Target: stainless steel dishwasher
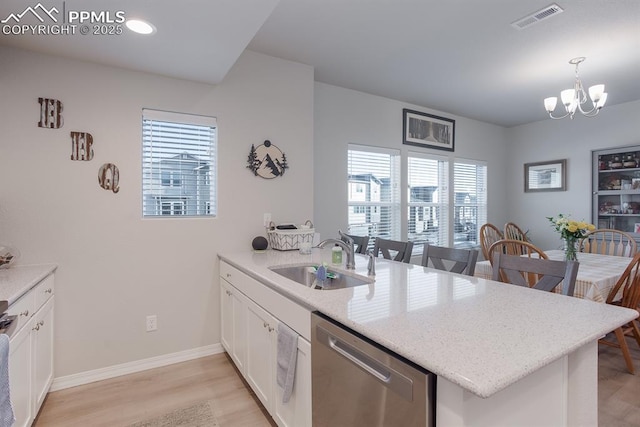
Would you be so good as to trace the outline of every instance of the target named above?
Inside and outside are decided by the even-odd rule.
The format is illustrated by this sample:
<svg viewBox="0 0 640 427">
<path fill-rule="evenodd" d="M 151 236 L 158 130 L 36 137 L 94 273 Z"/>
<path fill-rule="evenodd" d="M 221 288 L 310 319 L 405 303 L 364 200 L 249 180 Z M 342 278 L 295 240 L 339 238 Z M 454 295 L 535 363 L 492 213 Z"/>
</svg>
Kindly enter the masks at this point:
<svg viewBox="0 0 640 427">
<path fill-rule="evenodd" d="M 314 427 L 383 426 L 388 427 L 435 426 L 435 375 L 423 369 L 320 313 L 314 312 L 312 316 L 312 415 Z"/>
</svg>

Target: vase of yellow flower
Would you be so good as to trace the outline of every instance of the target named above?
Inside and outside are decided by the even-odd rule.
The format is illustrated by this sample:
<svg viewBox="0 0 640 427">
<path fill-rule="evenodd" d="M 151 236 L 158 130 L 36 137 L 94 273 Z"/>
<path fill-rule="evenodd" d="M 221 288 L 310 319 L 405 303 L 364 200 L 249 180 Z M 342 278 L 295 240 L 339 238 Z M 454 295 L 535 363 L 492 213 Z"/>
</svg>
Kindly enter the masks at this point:
<svg viewBox="0 0 640 427">
<path fill-rule="evenodd" d="M 582 221 L 576 221 L 560 213 L 557 217 L 547 217 L 556 231 L 560 233 L 560 236 L 564 243 L 565 259 L 568 260 L 577 260 L 577 247 L 576 247 L 578 240 L 584 237 L 589 232 L 595 229 L 595 225 Z"/>
</svg>

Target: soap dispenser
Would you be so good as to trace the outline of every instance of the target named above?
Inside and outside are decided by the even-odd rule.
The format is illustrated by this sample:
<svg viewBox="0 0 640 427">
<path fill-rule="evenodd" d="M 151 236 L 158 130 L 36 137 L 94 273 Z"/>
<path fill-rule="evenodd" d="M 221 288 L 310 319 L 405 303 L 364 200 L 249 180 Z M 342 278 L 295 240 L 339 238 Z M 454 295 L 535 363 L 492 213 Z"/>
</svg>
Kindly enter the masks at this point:
<svg viewBox="0 0 640 427">
<path fill-rule="evenodd" d="M 336 244 L 332 249 L 332 263 L 334 264 L 338 264 L 338 265 L 342 264 L 342 248 Z"/>
</svg>

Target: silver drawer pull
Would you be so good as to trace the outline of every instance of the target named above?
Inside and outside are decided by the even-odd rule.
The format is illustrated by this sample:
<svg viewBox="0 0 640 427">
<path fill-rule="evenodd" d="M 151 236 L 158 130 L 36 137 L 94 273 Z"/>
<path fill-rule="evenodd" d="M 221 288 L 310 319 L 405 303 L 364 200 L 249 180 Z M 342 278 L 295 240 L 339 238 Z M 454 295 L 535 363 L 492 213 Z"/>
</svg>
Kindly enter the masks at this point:
<svg viewBox="0 0 640 427">
<path fill-rule="evenodd" d="M 226 273 L 226 277 L 229 278 L 231 277 L 231 274 L 230 273 Z"/>
<path fill-rule="evenodd" d="M 52 289 L 50 288 L 49 288 L 45 290 L 45 293 L 50 293 L 48 294 L 52 293 Z"/>
<path fill-rule="evenodd" d="M 37 331 L 39 331 L 40 327 L 40 324 L 37 324 L 36 326 L 32 328 L 32 330 Z"/>
<path fill-rule="evenodd" d="M 29 310 L 26 310 L 22 312 L 21 311 L 20 316 L 29 316 Z"/>
</svg>

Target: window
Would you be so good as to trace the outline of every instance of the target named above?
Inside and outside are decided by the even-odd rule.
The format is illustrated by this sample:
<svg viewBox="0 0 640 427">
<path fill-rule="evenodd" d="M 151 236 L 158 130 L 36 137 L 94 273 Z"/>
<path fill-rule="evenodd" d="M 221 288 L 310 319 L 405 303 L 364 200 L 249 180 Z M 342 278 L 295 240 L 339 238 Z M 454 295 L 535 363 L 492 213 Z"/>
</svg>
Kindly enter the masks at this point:
<svg viewBox="0 0 640 427">
<path fill-rule="evenodd" d="M 420 255 L 425 242 L 440 246 L 464 248 L 477 248 L 479 244 L 479 227 L 487 221 L 487 167 L 485 162 L 461 159 L 453 159 L 449 157 L 417 152 L 408 152 L 406 171 L 407 184 L 406 203 L 407 212 L 400 215 L 400 154 L 397 150 L 360 146 L 349 144 L 348 152 L 348 233 L 399 240 L 408 240 L 414 242 L 413 255 Z M 401 226 L 406 228 L 406 235 L 402 235 Z M 370 246 L 374 245 L 374 239 L 370 239 Z"/>
<path fill-rule="evenodd" d="M 425 242 L 441 246 L 447 246 L 449 225 L 448 204 L 449 197 L 448 182 L 448 171 L 449 163 L 446 157 L 430 156 L 424 156 L 418 153 L 409 153 L 407 164 L 408 194 L 408 222 L 407 226 L 408 240 L 414 242 L 414 253 L 421 253 Z"/>
<path fill-rule="evenodd" d="M 185 216 L 216 216 L 216 159 L 217 129 L 216 118 L 143 109 L 142 132 L 142 183 L 143 217 L 164 216 L 168 217 Z"/>
<path fill-rule="evenodd" d="M 400 239 L 400 158 L 399 151 L 354 145 L 350 144 L 348 150 L 348 233 L 358 235 L 366 235 L 390 239 Z"/>
<path fill-rule="evenodd" d="M 174 201 L 169 201 L 166 199 L 161 199 L 163 200 L 158 199 L 157 202 L 159 209 L 159 213 L 156 215 L 185 215 L 186 211 L 185 208 L 186 204 L 184 200 Z"/>
<path fill-rule="evenodd" d="M 454 247 L 470 248 L 479 246 L 479 229 L 482 224 L 486 223 L 487 219 L 486 185 L 487 175 L 487 168 L 485 163 L 468 160 L 457 160 L 454 166 L 454 193 L 455 197 L 454 208 Z"/>
<path fill-rule="evenodd" d="M 161 173 L 162 185 L 165 186 L 172 186 L 179 187 L 181 184 L 180 173 L 178 172 L 166 171 L 168 170 L 162 170 Z"/>
</svg>

